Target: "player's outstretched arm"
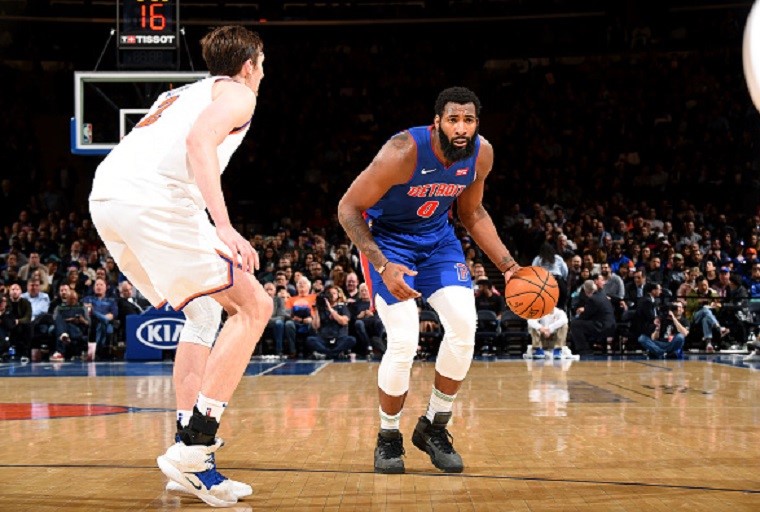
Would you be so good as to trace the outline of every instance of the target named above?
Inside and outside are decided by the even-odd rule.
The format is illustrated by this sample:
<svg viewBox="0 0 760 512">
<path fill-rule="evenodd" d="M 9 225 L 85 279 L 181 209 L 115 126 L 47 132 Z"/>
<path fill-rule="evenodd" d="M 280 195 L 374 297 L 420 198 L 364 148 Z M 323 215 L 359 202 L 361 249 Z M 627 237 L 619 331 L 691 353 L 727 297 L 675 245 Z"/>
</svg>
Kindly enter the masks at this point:
<svg viewBox="0 0 760 512">
<path fill-rule="evenodd" d="M 380 200 L 391 187 L 407 182 L 414 171 L 417 156 L 416 146 L 410 134 L 405 131 L 391 138 L 381 149 L 367 168 L 357 177 L 339 202 L 338 211 L 339 221 L 349 237 L 375 268 L 385 267 L 382 277 L 390 292 L 400 300 L 418 297 L 419 293 L 409 287 L 403 280 L 403 274 L 412 275 L 417 274 L 405 266 L 388 260 L 376 243 L 362 214 Z"/>
<path fill-rule="evenodd" d="M 232 227 L 221 186 L 221 172 L 217 154 L 217 148 L 232 130 L 247 123 L 253 114 L 256 100 L 254 94 L 248 87 L 232 81 L 215 83 L 214 89 L 215 99 L 200 115 L 191 129 L 186 140 L 189 167 L 202 195 L 220 238 L 230 250 L 235 265 L 239 254 L 242 268 L 247 273 L 258 268 L 258 255 L 247 240 Z"/>
<path fill-rule="evenodd" d="M 485 180 L 492 168 L 494 156 L 491 144 L 485 139 L 481 137 L 481 144 L 476 166 L 476 180 L 464 190 L 457 200 L 457 210 L 459 218 L 475 242 L 493 262 L 504 275 L 507 281 L 519 267 L 507 248 L 498 235 L 496 228 L 490 216 L 482 204 Z"/>
</svg>

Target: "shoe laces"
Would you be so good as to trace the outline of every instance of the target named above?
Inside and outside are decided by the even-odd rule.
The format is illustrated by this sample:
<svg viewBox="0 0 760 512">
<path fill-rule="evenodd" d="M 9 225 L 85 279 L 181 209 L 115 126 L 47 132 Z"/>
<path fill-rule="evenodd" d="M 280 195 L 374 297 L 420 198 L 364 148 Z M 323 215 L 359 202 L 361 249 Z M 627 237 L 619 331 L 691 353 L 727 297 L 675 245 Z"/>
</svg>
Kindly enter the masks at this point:
<svg viewBox="0 0 760 512">
<path fill-rule="evenodd" d="M 427 432 L 430 442 L 437 448 L 444 453 L 449 454 L 456 453 L 452 445 L 453 437 L 446 428 L 440 429 L 430 428 Z"/>
<path fill-rule="evenodd" d="M 228 479 L 217 471 L 215 467 L 213 468 L 202 472 L 196 473 L 196 475 L 200 481 L 204 484 L 207 489 L 209 489 L 216 485 L 220 484 Z"/>
<path fill-rule="evenodd" d="M 379 436 L 378 447 L 384 459 L 385 458 L 399 458 L 405 454 L 402 440 L 400 437 L 396 439 L 390 439 Z"/>
</svg>

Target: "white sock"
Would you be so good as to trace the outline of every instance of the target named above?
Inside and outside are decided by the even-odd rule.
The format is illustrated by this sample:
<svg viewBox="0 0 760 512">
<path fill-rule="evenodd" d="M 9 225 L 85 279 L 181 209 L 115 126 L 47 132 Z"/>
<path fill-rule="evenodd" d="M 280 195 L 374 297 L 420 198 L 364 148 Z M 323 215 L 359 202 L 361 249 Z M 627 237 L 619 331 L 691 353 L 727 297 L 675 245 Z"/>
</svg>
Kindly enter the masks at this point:
<svg viewBox="0 0 760 512">
<path fill-rule="evenodd" d="M 218 423 L 227 405 L 227 402 L 222 402 L 205 396 L 200 392 L 196 403 L 196 407 L 202 415 L 213 417 Z"/>
<path fill-rule="evenodd" d="M 400 424 L 401 411 L 394 415 L 390 415 L 386 413 L 379 407 L 379 412 L 381 423 L 381 430 L 399 430 Z"/>
<path fill-rule="evenodd" d="M 188 427 L 190 419 L 192 415 L 192 410 L 181 410 L 177 409 L 177 421 L 181 427 Z"/>
<path fill-rule="evenodd" d="M 426 416 L 432 424 L 436 413 L 445 412 L 451 412 L 453 407 L 453 403 L 456 397 L 456 394 L 452 395 L 447 395 L 433 387 L 429 404 L 427 409 Z"/>
</svg>

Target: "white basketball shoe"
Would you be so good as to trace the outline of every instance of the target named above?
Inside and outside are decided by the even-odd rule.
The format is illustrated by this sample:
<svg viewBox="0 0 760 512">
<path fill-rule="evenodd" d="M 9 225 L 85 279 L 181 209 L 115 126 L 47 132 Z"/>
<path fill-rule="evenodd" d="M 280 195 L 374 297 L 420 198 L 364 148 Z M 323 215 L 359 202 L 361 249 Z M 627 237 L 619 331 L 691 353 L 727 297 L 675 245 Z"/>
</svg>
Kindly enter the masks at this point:
<svg viewBox="0 0 760 512">
<path fill-rule="evenodd" d="M 214 457 L 214 453 L 223 445 L 223 441 L 217 438 L 215 444 L 210 446 L 198 445 L 186 445 L 182 442 L 176 443 L 168 448 L 167 452 L 157 458 L 157 463 L 162 472 L 172 481 L 184 488 L 184 490 L 196 496 L 208 504 L 215 507 L 228 507 L 237 503 L 238 498 L 232 485 L 226 482 L 230 481 L 217 471 Z"/>
<path fill-rule="evenodd" d="M 574 360 L 580 360 L 580 355 L 573 354 L 568 346 L 563 346 L 561 350 L 561 359 Z"/>
</svg>

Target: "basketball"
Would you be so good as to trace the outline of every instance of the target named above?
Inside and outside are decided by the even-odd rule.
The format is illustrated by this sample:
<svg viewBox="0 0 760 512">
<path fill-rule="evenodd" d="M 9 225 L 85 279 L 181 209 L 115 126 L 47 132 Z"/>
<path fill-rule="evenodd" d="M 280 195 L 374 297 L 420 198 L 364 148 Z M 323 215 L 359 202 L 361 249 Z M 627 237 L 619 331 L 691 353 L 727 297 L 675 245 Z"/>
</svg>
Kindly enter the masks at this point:
<svg viewBox="0 0 760 512">
<path fill-rule="evenodd" d="M 756 3 L 752 8 L 746 22 L 744 33 L 742 54 L 743 60 L 743 65 L 745 78 L 751 98 L 755 106 L 760 110 L 760 17 L 758 5 Z"/>
<path fill-rule="evenodd" d="M 546 269 L 536 266 L 527 266 L 518 270 L 507 283 L 505 293 L 505 301 L 512 312 L 525 319 L 535 319 L 540 318 L 551 312 L 556 305 L 559 297 L 559 288 L 555 279 Z"/>
</svg>

